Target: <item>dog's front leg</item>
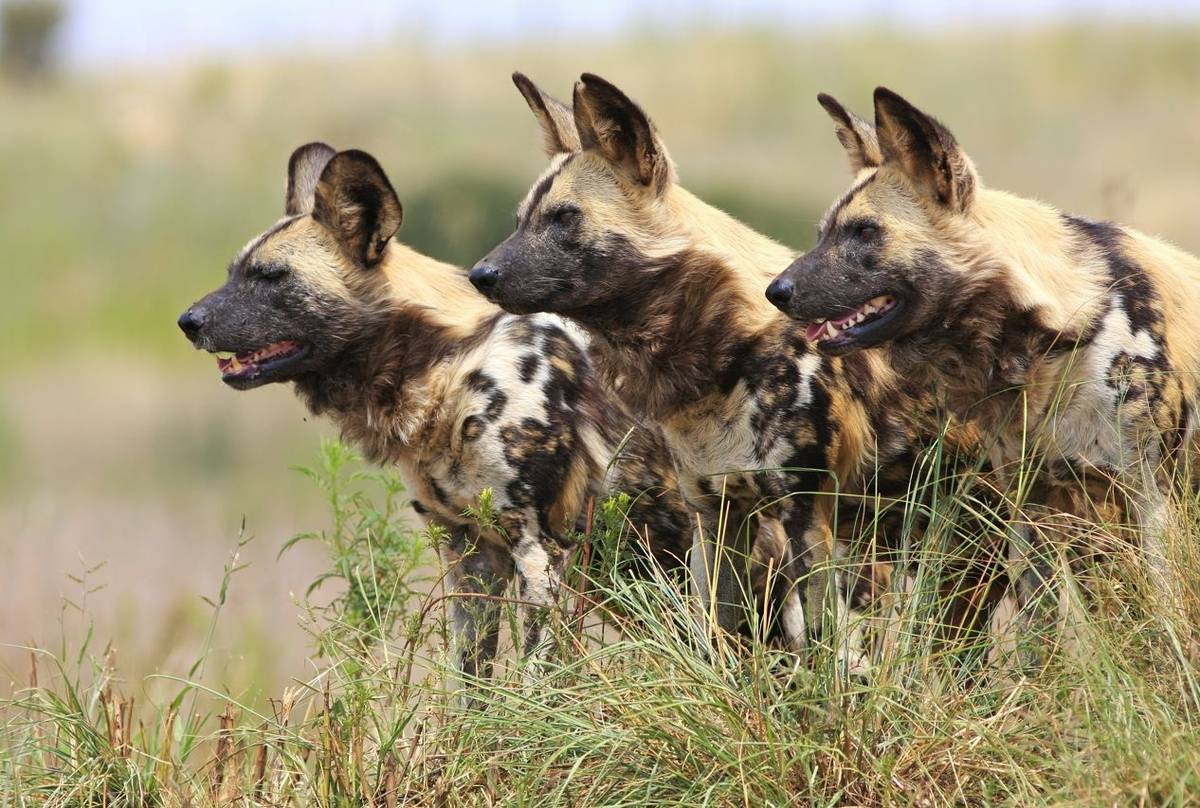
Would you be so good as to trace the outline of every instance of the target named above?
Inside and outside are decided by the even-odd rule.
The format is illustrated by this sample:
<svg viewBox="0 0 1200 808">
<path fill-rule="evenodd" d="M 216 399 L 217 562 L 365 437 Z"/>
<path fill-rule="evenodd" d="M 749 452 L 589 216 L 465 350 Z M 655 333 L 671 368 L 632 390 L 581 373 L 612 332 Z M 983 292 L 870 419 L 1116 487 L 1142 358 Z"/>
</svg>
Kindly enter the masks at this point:
<svg viewBox="0 0 1200 808">
<path fill-rule="evenodd" d="M 464 527 L 447 527 L 449 538 L 440 550 L 447 572 L 451 604 L 450 608 L 456 655 L 456 668 L 459 678 L 452 683 L 452 689 L 460 690 L 465 679 L 490 676 L 498 645 L 501 608 L 501 599 L 512 574 L 512 563 L 506 553 L 477 539 L 472 529 Z"/>
<path fill-rule="evenodd" d="M 1169 564 L 1166 541 L 1170 515 L 1170 496 L 1175 463 L 1160 461 L 1158 452 L 1144 452 L 1134 469 L 1123 475 L 1122 483 L 1130 494 L 1127 498 L 1131 505 L 1132 516 L 1140 530 L 1142 550 L 1147 562 L 1152 591 L 1160 606 L 1169 611 L 1177 610 L 1181 597 L 1178 584 Z"/>
<path fill-rule="evenodd" d="M 738 596 L 739 586 L 735 567 L 731 558 L 731 547 L 724 536 L 728 515 L 700 509 L 695 513 L 696 521 L 689 563 L 694 598 L 701 624 L 710 637 L 714 628 L 730 633 L 736 629 L 739 616 L 740 600 Z"/>
<path fill-rule="evenodd" d="M 689 559 L 693 596 L 701 625 L 707 636 L 711 637 L 714 627 L 726 632 L 735 632 L 749 599 L 743 573 L 748 569 L 750 542 L 748 527 L 743 513 L 728 498 L 709 495 L 689 498 L 695 520 L 692 549 Z"/>
<path fill-rule="evenodd" d="M 530 662 L 536 663 L 545 657 L 551 645 L 548 625 L 552 611 L 558 603 L 560 594 L 566 555 L 560 543 L 532 528 L 538 523 L 536 519 L 526 523 L 532 526 L 520 534 L 512 551 L 519 588 L 518 594 L 524 634 L 523 653 Z"/>
<path fill-rule="evenodd" d="M 793 588 L 799 597 L 804 611 L 808 616 L 809 635 L 818 638 L 831 637 L 836 644 L 835 657 L 840 668 L 848 673 L 862 675 L 869 666 L 864 636 L 862 616 L 853 612 L 849 589 L 854 585 L 855 576 L 837 568 L 837 563 L 845 553 L 838 551 L 831 526 L 829 498 L 821 498 L 820 505 L 812 495 L 793 497 L 792 503 L 793 510 L 787 521 L 793 557 L 801 561 L 794 573 L 798 582 Z M 809 572 L 806 580 L 799 579 L 805 572 Z"/>
</svg>

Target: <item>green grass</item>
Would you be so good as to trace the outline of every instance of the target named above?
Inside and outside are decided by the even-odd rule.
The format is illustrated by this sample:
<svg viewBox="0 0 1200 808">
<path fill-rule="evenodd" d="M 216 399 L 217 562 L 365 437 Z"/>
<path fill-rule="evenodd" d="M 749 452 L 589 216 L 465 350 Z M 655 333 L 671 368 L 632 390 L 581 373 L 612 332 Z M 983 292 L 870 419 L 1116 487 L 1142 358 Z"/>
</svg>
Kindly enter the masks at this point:
<svg viewBox="0 0 1200 808">
<path fill-rule="evenodd" d="M 1196 504 L 1183 502 L 1180 515 L 1191 527 L 1172 558 L 1182 573 L 1182 601 L 1165 605 L 1149 596 L 1138 553 L 1116 542 L 1076 606 L 1086 650 L 1055 642 L 1034 670 L 968 653 L 978 634 L 947 641 L 938 629 L 945 603 L 935 573 L 948 560 L 947 539 L 981 503 L 966 489 L 919 499 L 934 519 L 922 543 L 908 548 L 922 569 L 885 628 L 869 679 L 847 678 L 826 644 L 803 660 L 761 641 L 704 637 L 693 620 L 679 583 L 660 573 L 648 579 L 629 576 L 616 551 L 629 537 L 615 504 L 599 509 L 588 576 L 588 609 L 569 597 L 553 622 L 559 653 L 539 668 L 527 668 L 509 653 L 495 679 L 471 684 L 480 708 L 466 711 L 447 691 L 447 598 L 429 585 L 432 537 L 397 528 L 394 516 L 402 500 L 395 476 L 362 471 L 345 448 L 331 443 L 308 474 L 329 502 L 330 526 L 303 537 L 328 553 L 329 572 L 314 585 L 337 586 L 333 600 L 307 608 L 316 666 L 258 710 L 211 686 L 202 654 L 190 670 L 137 682 L 120 682 L 111 653 L 92 644 L 33 653 L 36 671 L 0 707 L 0 792 L 11 805 L 738 805 L 1189 805 L 1200 790 L 1200 672 L 1194 624 L 1200 611 L 1195 536 Z M 233 557 L 212 606 L 214 622 L 239 571 Z M 574 592 L 584 588 L 578 566 L 569 577 Z"/>
</svg>

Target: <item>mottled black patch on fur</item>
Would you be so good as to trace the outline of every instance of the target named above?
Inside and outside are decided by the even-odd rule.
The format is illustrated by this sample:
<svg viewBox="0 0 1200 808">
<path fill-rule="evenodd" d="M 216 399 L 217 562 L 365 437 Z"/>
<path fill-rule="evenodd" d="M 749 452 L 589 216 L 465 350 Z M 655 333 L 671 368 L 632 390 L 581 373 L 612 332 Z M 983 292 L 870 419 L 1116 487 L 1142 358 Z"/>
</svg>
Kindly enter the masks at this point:
<svg viewBox="0 0 1200 808">
<path fill-rule="evenodd" d="M 675 487 L 675 470 L 669 450 L 658 431 L 637 426 L 625 436 L 615 467 L 617 475 L 614 489 L 630 495 L 632 503 L 627 515 L 633 533 L 625 538 L 632 543 L 632 554 L 639 570 L 643 569 L 648 549 L 662 571 L 682 570 L 690 547 L 693 522 L 691 512 Z"/>
<path fill-rule="evenodd" d="M 1034 359 L 1072 350 L 1078 344 L 1078 335 L 1064 334 L 1044 326 L 1037 310 L 1018 305 L 1011 284 L 1002 273 L 989 272 L 987 267 L 978 267 L 969 272 L 937 274 L 931 290 L 937 297 L 927 298 L 924 286 L 917 286 L 916 297 L 928 311 L 916 319 L 929 321 L 923 326 L 889 343 L 887 352 L 894 368 L 913 385 L 935 386 L 951 412 L 965 419 L 981 418 L 984 423 L 998 423 L 1008 417 Z M 934 266 L 942 263 L 931 250 L 927 260 Z"/>
<path fill-rule="evenodd" d="M 481 369 L 475 369 L 468 374 L 465 380 L 467 387 L 472 390 L 487 395 L 487 403 L 480 419 L 486 422 L 496 421 L 503 413 L 508 401 L 508 395 L 500 389 L 496 381 Z"/>
<path fill-rule="evenodd" d="M 781 343 L 768 352 L 758 351 L 747 355 L 740 367 L 747 387 L 756 405 L 751 415 L 751 427 L 756 436 L 755 451 L 758 456 L 765 457 L 772 453 L 772 448 L 782 442 L 795 452 L 804 451 L 815 444 L 820 447 L 818 464 L 807 468 L 828 469 L 831 459 L 824 456 L 835 430 L 830 429 L 831 397 L 827 386 L 836 376 L 833 360 L 818 355 L 818 364 L 807 380 L 808 398 L 800 398 L 804 383 L 798 361 L 815 352 L 797 331 L 789 328 L 781 336 Z M 794 467 L 789 460 L 787 468 Z"/>
<path fill-rule="evenodd" d="M 485 393 L 496 389 L 496 382 L 481 369 L 475 369 L 468 374 L 465 380 L 467 387 L 478 392 Z"/>
<path fill-rule="evenodd" d="M 576 407 L 583 392 L 582 382 L 589 376 L 588 360 L 575 342 L 558 326 L 544 326 L 540 329 L 541 339 L 541 353 L 548 366 L 547 378 L 542 390 L 548 408 L 566 412 Z"/>
<path fill-rule="evenodd" d="M 518 367 L 519 377 L 522 382 L 527 384 L 531 382 L 540 367 L 541 359 L 537 354 L 526 354 L 520 361 Z"/>
<path fill-rule="evenodd" d="M 823 378 L 815 377 L 811 385 L 811 401 L 806 405 L 795 404 L 788 410 L 784 411 L 782 419 L 789 427 L 790 441 L 793 451 L 784 464 L 793 477 L 793 491 L 818 492 L 833 463 L 827 452 L 840 428 L 830 417 L 832 398 Z"/>
<path fill-rule="evenodd" d="M 357 444 L 372 462 L 381 462 L 389 458 L 392 449 L 390 433 L 377 427 L 391 415 L 396 408 L 405 406 L 405 383 L 420 376 L 450 353 L 472 350 L 494 327 L 494 318 L 488 318 L 468 339 L 452 338 L 422 313 L 399 304 L 392 310 L 355 314 L 335 307 L 316 305 L 311 297 L 299 306 L 315 307 L 325 322 L 308 330 L 310 334 L 321 335 L 328 331 L 327 338 L 338 348 L 322 358 L 320 366 L 295 378 L 297 391 L 314 414 L 332 414 L 337 416 L 346 440 Z"/>
<path fill-rule="evenodd" d="M 723 366 L 715 381 L 717 391 L 727 395 L 741 381 L 751 382 L 758 379 L 753 367 L 763 347 L 763 338 L 756 336 L 737 338 L 730 341 L 727 353 L 723 360 Z M 760 390 L 764 385 L 758 385 Z"/>
<path fill-rule="evenodd" d="M 1081 239 L 1099 248 L 1104 254 L 1113 291 L 1118 295 L 1128 316 L 1133 331 L 1144 330 L 1159 334 L 1163 323 L 1161 299 L 1151 279 L 1145 269 L 1129 258 L 1125 249 L 1127 237 L 1123 230 L 1117 225 L 1064 214 L 1063 220 Z"/>
<path fill-rule="evenodd" d="M 876 378 L 868 355 L 863 352 L 854 352 L 841 358 L 839 381 L 848 389 L 854 399 L 862 403 L 869 422 L 875 433 L 876 444 L 882 449 L 908 442 L 912 423 L 918 422 L 932 430 L 940 419 L 936 418 L 934 402 L 920 380 L 910 376 L 898 376 L 887 384 Z M 897 467 L 901 461 L 895 461 L 886 468 Z"/>
<path fill-rule="evenodd" d="M 502 415 L 507 405 L 508 399 L 508 395 L 502 391 L 497 389 L 490 394 L 487 405 L 484 412 L 485 417 L 490 421 L 494 421 Z"/>
<path fill-rule="evenodd" d="M 1177 430 L 1178 414 L 1175 410 L 1183 404 L 1184 397 L 1178 395 L 1179 378 L 1172 375 L 1165 344 L 1165 319 L 1160 295 L 1145 269 L 1129 257 L 1126 247 L 1127 235 L 1116 225 L 1065 215 L 1064 221 L 1083 243 L 1101 250 L 1108 269 L 1111 291 L 1105 309 L 1092 325 L 1092 333 L 1098 332 L 1103 327 L 1105 319 L 1114 306 L 1118 306 L 1126 313 L 1132 333 L 1148 333 L 1159 348 L 1150 358 L 1125 352 L 1115 356 L 1105 380 L 1106 384 L 1117 393 L 1125 404 L 1142 402 L 1147 406 L 1147 416 L 1156 423 L 1164 450 L 1170 457 L 1182 443 L 1182 434 Z"/>
<path fill-rule="evenodd" d="M 513 544 L 520 540 L 525 531 L 525 520 L 520 511 L 510 509 L 506 509 L 498 516 L 498 524 L 506 539 Z"/>
<path fill-rule="evenodd" d="M 461 436 L 464 441 L 472 441 L 478 439 L 484 432 L 486 428 L 486 422 L 481 417 L 474 415 L 464 418 L 461 428 Z"/>
<path fill-rule="evenodd" d="M 415 499 L 411 501 L 411 506 L 413 510 L 418 516 L 425 517 L 430 513 L 429 509 L 419 501 Z"/>
<path fill-rule="evenodd" d="M 550 510 L 560 494 L 572 457 L 575 444 L 573 430 L 569 422 L 557 419 L 547 423 L 527 416 L 518 424 L 509 424 L 502 427 L 500 434 L 507 462 L 515 471 L 515 477 L 508 487 L 509 499 L 519 507 L 529 507 L 537 510 L 542 529 L 549 535 L 557 534 L 546 521 Z"/>
<path fill-rule="evenodd" d="M 1060 356 L 1071 352 L 1090 341 L 1093 335 L 1085 335 L 1063 330 L 1056 333 L 1043 325 L 1037 311 L 1033 309 L 1007 306 L 1000 320 L 999 359 L 999 369 L 1004 378 L 1023 382 L 1032 360 Z"/>
</svg>

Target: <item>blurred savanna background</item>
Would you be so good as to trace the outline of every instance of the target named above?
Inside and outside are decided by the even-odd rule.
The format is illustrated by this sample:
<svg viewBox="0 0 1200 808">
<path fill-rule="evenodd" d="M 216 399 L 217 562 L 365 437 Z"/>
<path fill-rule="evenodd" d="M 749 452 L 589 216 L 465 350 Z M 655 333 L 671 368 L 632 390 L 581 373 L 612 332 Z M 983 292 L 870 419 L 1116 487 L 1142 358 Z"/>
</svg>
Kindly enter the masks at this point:
<svg viewBox="0 0 1200 808">
<path fill-rule="evenodd" d="M 212 359 L 191 349 L 174 324 L 184 307 L 222 281 L 227 263 L 246 241 L 282 214 L 285 163 L 293 147 L 315 139 L 371 151 L 387 169 L 404 203 L 403 240 L 435 256 L 468 265 L 508 233 L 515 205 L 544 164 L 538 131 L 508 76 L 517 68 L 565 99 L 580 71 L 597 72 L 626 89 L 654 118 L 689 189 L 799 250 L 811 244 L 822 209 L 847 184 L 846 162 L 814 95 L 826 90 L 866 116 L 873 86 L 887 84 L 945 120 L 974 158 L 986 182 L 1090 216 L 1118 219 L 1200 251 L 1200 5 L 1191 2 L 987 3 L 857 1 L 832 11 L 779 1 L 635 3 L 241 3 L 165 4 L 144 0 L 0 0 L 0 643 L 0 661 L 13 682 L 27 677 L 26 645 L 78 647 L 90 624 L 100 652 L 110 639 L 128 681 L 156 672 L 183 673 L 205 638 L 224 567 L 242 535 L 254 537 L 242 548 L 206 674 L 209 684 L 254 705 L 312 667 L 296 600 L 324 564 L 318 550 L 303 543 L 276 560 L 285 541 L 328 520 L 322 495 L 293 466 L 310 463 L 331 426 L 310 418 L 286 388 L 237 393 L 222 386 Z"/>
</svg>

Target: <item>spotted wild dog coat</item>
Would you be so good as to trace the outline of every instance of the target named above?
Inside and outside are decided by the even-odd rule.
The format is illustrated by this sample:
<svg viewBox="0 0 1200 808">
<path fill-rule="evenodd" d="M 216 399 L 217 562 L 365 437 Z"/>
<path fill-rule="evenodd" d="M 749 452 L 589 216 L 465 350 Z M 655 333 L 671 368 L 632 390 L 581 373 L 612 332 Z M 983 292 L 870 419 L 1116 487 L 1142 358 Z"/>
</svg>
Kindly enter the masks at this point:
<svg viewBox="0 0 1200 808">
<path fill-rule="evenodd" d="M 645 113 L 616 87 L 590 74 L 576 85 L 573 108 L 558 102 L 518 73 L 513 78 L 542 127 L 551 164 L 519 207 L 516 231 L 473 268 L 470 279 L 490 299 L 513 312 L 552 311 L 580 323 L 595 339 L 597 362 L 604 377 L 634 413 L 662 429 L 674 455 L 683 493 L 700 522 L 690 562 L 700 598 L 714 598 L 717 623 L 727 630 L 735 624 L 740 604 L 733 561 L 714 558 L 714 541 L 724 533 L 732 547 L 779 526 L 788 538 L 789 551 L 779 571 L 782 628 L 792 647 L 802 647 L 823 622 L 824 585 L 805 587 L 809 571 L 847 548 L 835 548 L 833 526 L 852 522 L 847 515 L 882 489 L 884 497 L 905 495 L 919 435 L 935 435 L 937 419 L 930 401 L 896 375 L 880 357 L 864 355 L 846 362 L 823 356 L 763 298 L 763 289 L 776 268 L 795 254 L 689 194 L 677 184 L 666 150 Z M 844 617 L 843 586 L 838 585 L 833 619 Z M 859 651 L 847 649 L 846 662 L 857 665 Z M 870 574 L 851 576 L 869 585 Z"/>
<path fill-rule="evenodd" d="M 1181 451 L 1194 441 L 1200 349 L 1200 322 L 1189 309 L 1200 284 L 1200 260 L 1128 228 L 1067 215 L 1048 206 L 984 187 L 968 157 L 945 126 L 887 89 L 875 90 L 875 126 L 856 117 L 830 96 L 820 96 L 857 173 L 853 185 L 825 216 L 818 245 L 772 283 L 772 299 L 791 316 L 806 324 L 823 352 L 834 356 L 881 344 L 898 371 L 933 386 L 954 414 L 973 421 L 994 438 L 994 467 L 1014 477 L 1025 468 L 1042 468 L 1036 484 L 1015 505 L 1011 573 L 1022 603 L 1036 602 L 1060 564 L 1056 542 L 1046 542 L 1046 506 L 1079 507 L 1084 499 L 1063 489 L 1093 489 L 1096 476 L 1117 486 L 1142 529 L 1146 550 L 1161 583 L 1167 583 L 1161 539 L 1167 522 L 1167 500 Z"/>
<path fill-rule="evenodd" d="M 553 315 L 519 316 L 504 313 L 474 294 L 461 270 L 420 255 L 392 239 L 400 224 L 400 205 L 382 169 L 368 154 L 311 144 L 296 151 L 290 162 L 286 217 L 249 244 L 231 264 L 227 283 L 191 307 L 179 322 L 198 348 L 237 355 L 220 361 L 225 382 L 241 390 L 270 382 L 291 382 L 313 413 L 329 415 L 371 461 L 399 466 L 421 518 L 444 529 L 448 537 L 443 547 L 456 597 L 452 607 L 463 671 L 487 674 L 496 651 L 500 616 L 499 597 L 514 576 L 526 614 L 524 648 L 532 654 L 542 645 L 544 612 L 556 602 L 565 557 L 589 497 L 624 491 L 634 498 L 629 522 L 648 534 L 654 556 L 667 567 L 680 565 L 690 536 L 689 519 L 676 490 L 669 454 L 658 435 L 637 426 L 597 381 L 583 332 Z M 495 524 L 483 524 L 466 514 L 484 489 L 492 489 Z"/>
</svg>

